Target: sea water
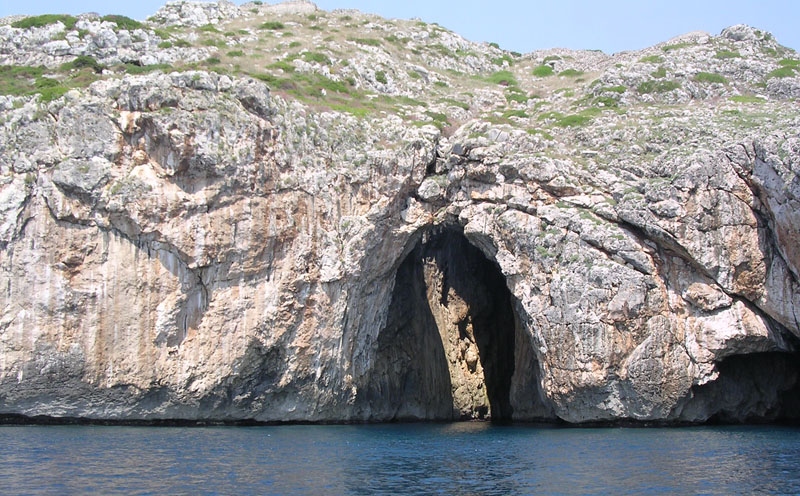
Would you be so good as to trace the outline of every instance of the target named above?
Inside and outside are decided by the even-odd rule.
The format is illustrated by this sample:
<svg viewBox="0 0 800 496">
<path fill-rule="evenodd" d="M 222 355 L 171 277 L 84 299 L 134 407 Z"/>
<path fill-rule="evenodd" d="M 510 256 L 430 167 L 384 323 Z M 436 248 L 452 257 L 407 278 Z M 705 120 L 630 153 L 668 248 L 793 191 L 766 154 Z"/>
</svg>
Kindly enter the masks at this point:
<svg viewBox="0 0 800 496">
<path fill-rule="evenodd" d="M 784 427 L 605 428 L 565 428 L 522 426 L 495 426 L 488 423 L 352 425 L 346 426 L 192 427 L 0 426 L 0 493 L 10 495 L 122 494 L 127 495 L 204 495 L 323 494 L 327 495 L 416 494 L 475 495 L 546 494 L 800 494 L 800 428 Z"/>
</svg>

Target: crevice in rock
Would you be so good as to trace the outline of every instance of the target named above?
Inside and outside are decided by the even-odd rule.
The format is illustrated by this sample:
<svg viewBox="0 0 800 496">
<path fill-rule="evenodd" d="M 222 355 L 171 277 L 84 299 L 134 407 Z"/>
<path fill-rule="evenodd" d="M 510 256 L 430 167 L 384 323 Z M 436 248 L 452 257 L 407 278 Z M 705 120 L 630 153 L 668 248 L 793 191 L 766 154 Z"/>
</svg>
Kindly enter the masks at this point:
<svg viewBox="0 0 800 496">
<path fill-rule="evenodd" d="M 527 404 L 542 401 L 537 393 L 536 360 L 529 340 L 522 336 L 523 330 L 504 278 L 497 265 L 485 257 L 479 249 L 470 243 L 458 227 L 436 227 L 424 233 L 398 269 L 386 324 L 378 336 L 378 350 L 366 397 L 371 417 L 375 420 L 451 420 L 472 419 L 511 420 L 518 403 L 525 414 L 538 410 Z M 515 374 L 516 363 L 526 369 Z"/>
<path fill-rule="evenodd" d="M 689 398 L 682 408 L 679 420 L 686 420 L 694 422 L 725 423 L 752 423 L 781 422 L 800 423 L 800 352 L 765 352 L 730 356 L 717 363 L 719 377 L 710 383 L 693 387 Z"/>
</svg>

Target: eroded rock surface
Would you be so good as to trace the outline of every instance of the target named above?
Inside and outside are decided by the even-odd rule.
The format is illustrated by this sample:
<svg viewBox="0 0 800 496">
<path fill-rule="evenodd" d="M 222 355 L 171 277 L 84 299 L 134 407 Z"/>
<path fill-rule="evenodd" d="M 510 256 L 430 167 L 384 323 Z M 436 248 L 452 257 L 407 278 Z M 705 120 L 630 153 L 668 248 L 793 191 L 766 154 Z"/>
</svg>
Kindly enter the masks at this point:
<svg viewBox="0 0 800 496">
<path fill-rule="evenodd" d="M 769 420 L 800 417 L 797 404 L 800 324 L 800 129 L 793 75 L 757 86 L 779 63 L 764 60 L 765 51 L 780 49 L 788 61 L 795 54 L 758 30 L 739 25 L 715 37 L 696 33 L 641 52 L 616 54 L 549 51 L 521 56 L 518 94 L 493 81 L 471 90 L 469 104 L 444 103 L 439 91 L 462 91 L 456 71 L 487 77 L 495 47 L 479 48 L 444 30 L 401 25 L 411 43 L 425 43 L 434 31 L 446 50 L 477 50 L 456 60 L 443 54 L 399 75 L 360 71 L 352 84 L 378 93 L 419 98 L 391 111 L 368 113 L 319 104 L 346 94 L 331 84 L 316 93 L 317 103 L 293 98 L 292 87 L 239 74 L 192 70 L 134 75 L 110 74 L 50 101 L 33 93 L 0 97 L 0 413 L 115 419 L 243 419 L 297 421 L 493 418 L 579 422 L 631 419 L 644 421 Z M 153 18 L 153 25 L 190 26 L 245 22 L 250 14 L 318 23 L 326 14 L 304 1 L 277 8 L 171 2 Z M 593 82 L 530 77 L 528 68 L 546 61 L 558 69 L 594 72 Z M 352 71 L 394 53 L 367 43 L 342 71 Z M 6 64 L 19 61 L 47 28 L 32 28 L 12 51 L 0 52 Z M 295 59 L 299 84 L 320 70 L 337 79 L 321 58 Z M 558 113 L 587 101 L 599 106 L 576 121 Z M 446 127 L 410 120 L 415 104 L 433 124 L 451 107 Z M 659 64 L 681 81 L 678 86 L 657 86 Z M 703 71 L 724 73 L 727 84 L 689 76 Z M 53 65 L 81 54 L 72 50 L 41 60 Z M 1 26 L 0 47 L 6 47 L 18 28 Z M 99 20 L 80 20 L 89 34 L 105 28 Z M 157 51 L 152 29 L 136 42 Z M 512 107 L 501 115 L 490 115 L 499 100 Z M 756 91 L 761 95 L 746 102 L 730 98 Z M 543 105 L 533 91 L 549 92 Z"/>
</svg>

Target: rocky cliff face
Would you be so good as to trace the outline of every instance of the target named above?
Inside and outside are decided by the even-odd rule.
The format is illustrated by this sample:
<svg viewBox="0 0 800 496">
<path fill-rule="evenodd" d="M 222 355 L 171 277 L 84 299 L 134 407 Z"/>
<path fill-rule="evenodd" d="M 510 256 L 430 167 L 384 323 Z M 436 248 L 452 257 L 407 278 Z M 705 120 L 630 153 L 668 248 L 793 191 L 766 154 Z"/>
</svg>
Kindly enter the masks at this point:
<svg viewBox="0 0 800 496">
<path fill-rule="evenodd" d="M 641 52 L 615 54 L 553 50 L 522 55 L 467 41 L 436 25 L 378 18 L 353 11 L 321 12 L 305 1 L 273 6 L 171 2 L 145 23 L 116 18 L 10 19 L 0 25 L 0 211 L 0 413 L 116 419 L 253 419 L 265 421 L 361 421 L 476 418 L 581 422 L 628 419 L 647 421 L 764 420 L 800 417 L 800 134 L 800 61 L 768 34 L 740 25 L 716 37 L 696 32 Z"/>
</svg>

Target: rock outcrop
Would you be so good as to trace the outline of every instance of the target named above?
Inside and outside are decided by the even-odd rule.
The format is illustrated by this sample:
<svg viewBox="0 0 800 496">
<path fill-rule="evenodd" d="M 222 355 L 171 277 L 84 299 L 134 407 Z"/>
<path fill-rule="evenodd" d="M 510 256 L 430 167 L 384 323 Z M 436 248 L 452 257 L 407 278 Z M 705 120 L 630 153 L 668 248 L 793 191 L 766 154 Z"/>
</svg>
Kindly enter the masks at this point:
<svg viewBox="0 0 800 496">
<path fill-rule="evenodd" d="M 276 6 L 170 2 L 132 37 L 98 19 L 77 20 L 75 37 L 63 23 L 29 27 L 0 26 L 0 57 L 14 83 L 0 102 L 0 413 L 119 420 L 152 419 L 295 421 L 369 421 L 478 418 L 516 420 L 704 422 L 800 418 L 800 112 L 797 56 L 766 33 L 741 25 L 727 29 L 718 37 L 696 33 L 641 52 L 616 54 L 554 50 L 522 55 L 467 41 L 435 25 L 319 11 L 308 1 Z M 260 53 L 271 43 L 298 56 L 279 58 L 265 74 L 222 61 Z M 328 41 L 342 50 L 303 49 L 306 37 L 316 44 L 321 23 L 368 33 Z M 104 65 L 87 80 L 87 69 L 63 67 L 82 54 Z M 161 30 L 172 25 L 186 43 L 177 43 Z M 66 46 L 41 51 L 63 33 Z M 97 43 L 107 27 L 118 41 Z M 45 79 L 69 86 L 56 94 Z M 143 69 L 165 61 L 181 67 Z M 220 50 L 214 61 L 191 65 Z"/>
</svg>

